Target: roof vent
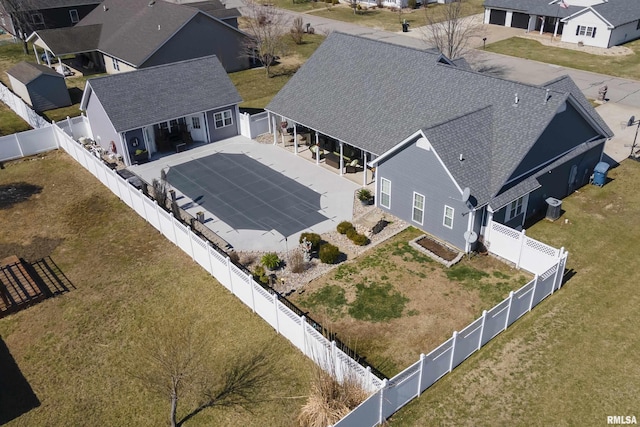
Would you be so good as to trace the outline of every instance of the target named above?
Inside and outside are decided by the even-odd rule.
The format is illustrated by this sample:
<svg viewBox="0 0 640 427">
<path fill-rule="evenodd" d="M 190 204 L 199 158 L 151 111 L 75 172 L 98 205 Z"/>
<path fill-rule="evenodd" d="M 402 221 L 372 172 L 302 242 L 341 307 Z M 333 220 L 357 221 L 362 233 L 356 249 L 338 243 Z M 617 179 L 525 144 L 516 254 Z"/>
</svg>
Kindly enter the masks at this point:
<svg viewBox="0 0 640 427">
<path fill-rule="evenodd" d="M 460 162 L 464 161 L 464 158 L 462 152 L 459 156 L 459 160 Z"/>
<path fill-rule="evenodd" d="M 105 11 L 105 13 L 108 9 L 106 5 L 103 5 L 103 11 Z"/>
<path fill-rule="evenodd" d="M 514 105 L 517 105 L 519 102 L 519 98 L 517 93 L 515 93 L 514 101 Z"/>
<path fill-rule="evenodd" d="M 161 25 L 159 23 L 158 25 L 158 31 L 162 30 L 161 29 Z"/>
<path fill-rule="evenodd" d="M 149 7 L 151 7 L 155 4 L 155 0 L 150 0 L 148 4 Z"/>
<path fill-rule="evenodd" d="M 547 104 L 548 100 L 552 97 L 550 95 L 550 90 L 548 89 L 546 89 L 545 97 L 544 102 L 544 104 Z"/>
</svg>

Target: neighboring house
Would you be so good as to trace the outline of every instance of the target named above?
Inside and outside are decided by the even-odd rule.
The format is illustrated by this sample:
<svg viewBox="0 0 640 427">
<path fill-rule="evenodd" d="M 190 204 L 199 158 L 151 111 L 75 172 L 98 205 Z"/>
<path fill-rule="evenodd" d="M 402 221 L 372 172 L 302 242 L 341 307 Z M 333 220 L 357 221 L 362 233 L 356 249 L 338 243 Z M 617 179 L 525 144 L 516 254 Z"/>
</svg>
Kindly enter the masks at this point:
<svg viewBox="0 0 640 427">
<path fill-rule="evenodd" d="M 586 45 L 607 48 L 640 38 L 640 5 L 637 0 L 485 0 L 484 4 L 485 10 L 484 23 L 524 29 L 528 32 L 552 33 L 554 36 L 561 35 L 561 42 L 580 43 Z"/>
<path fill-rule="evenodd" d="M 209 56 L 144 69 L 134 72 L 94 78 L 87 81 L 80 107 L 87 114 L 93 138 L 102 148 L 121 155 L 126 165 L 147 161 L 156 153 L 181 151 L 193 143 L 198 144 L 212 142 L 239 135 L 238 113 L 238 105 L 242 99 L 217 58 Z"/>
<path fill-rule="evenodd" d="M 286 121 L 288 126 L 299 125 L 314 132 L 326 156 L 338 152 L 361 158 L 361 165 L 375 167 L 375 194 L 377 206 L 463 251 L 471 249 L 465 237 L 466 231 L 482 236 L 489 219 L 520 229 L 528 217 L 546 212 L 548 197 L 562 198 L 588 182 L 595 166 L 601 159 L 605 141 L 614 135 L 570 78 L 565 76 L 540 86 L 527 85 L 472 71 L 464 61 L 451 62 L 439 54 L 333 32 L 267 106 L 273 129 L 278 129 L 277 120 Z"/>
<path fill-rule="evenodd" d="M 32 106 L 34 110 L 39 112 L 71 105 L 71 99 L 65 81 L 64 76 L 45 66 L 39 64 L 24 62 L 24 61 L 15 65 L 6 72 L 9 78 L 13 92 L 19 96 L 28 104 Z"/>
<path fill-rule="evenodd" d="M 37 30 L 70 27 L 76 24 L 101 3 L 101 0 L 30 0 L 26 1 L 12 0 L 0 0 L 0 26 L 10 33 L 20 38 L 25 37 Z"/>
<path fill-rule="evenodd" d="M 34 42 L 34 49 L 41 48 L 58 56 L 76 53 L 77 59 L 75 68 L 92 68 L 112 74 L 211 55 L 217 56 L 228 73 L 249 68 L 250 60 L 242 52 L 248 36 L 237 28 L 237 10 L 218 9 L 222 6 L 217 0 L 186 5 L 172 3 L 161 0 L 105 0 L 101 5 L 72 28 L 36 31 L 28 39 Z M 209 13 L 207 5 L 217 10 L 219 18 Z"/>
</svg>

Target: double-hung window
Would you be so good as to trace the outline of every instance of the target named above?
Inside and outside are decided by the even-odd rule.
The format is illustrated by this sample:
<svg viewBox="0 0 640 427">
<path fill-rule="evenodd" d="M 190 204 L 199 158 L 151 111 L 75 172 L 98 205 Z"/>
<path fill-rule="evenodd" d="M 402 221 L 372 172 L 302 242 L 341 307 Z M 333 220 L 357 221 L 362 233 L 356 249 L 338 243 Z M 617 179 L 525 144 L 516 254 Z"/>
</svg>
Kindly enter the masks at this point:
<svg viewBox="0 0 640 427">
<path fill-rule="evenodd" d="M 413 199 L 412 220 L 421 225 L 423 224 L 425 199 L 424 195 L 414 192 L 413 195 Z"/>
<path fill-rule="evenodd" d="M 215 113 L 214 115 L 215 129 L 220 128 L 232 125 L 233 124 L 231 110 L 226 110 L 224 111 Z"/>
<path fill-rule="evenodd" d="M 116 58 L 112 58 L 112 62 L 113 68 L 115 71 L 120 71 L 119 63 L 117 59 Z"/>
<path fill-rule="evenodd" d="M 445 205 L 444 209 L 444 213 L 443 224 L 446 227 L 451 229 L 453 228 L 454 214 L 454 208 Z"/>
<path fill-rule="evenodd" d="M 380 199 L 380 204 L 381 206 L 389 209 L 390 207 L 391 185 L 391 181 L 385 178 L 381 178 Z"/>
<path fill-rule="evenodd" d="M 576 31 L 576 35 L 579 36 L 591 37 L 591 38 L 595 37 L 596 31 L 596 27 L 582 26 L 578 26 Z"/>
<path fill-rule="evenodd" d="M 70 18 L 72 23 L 76 24 L 75 23 L 79 22 L 79 18 L 78 11 L 75 9 L 71 9 L 73 10 L 69 10 Z"/>
<path fill-rule="evenodd" d="M 505 221 L 507 221 L 523 213 L 525 202 L 525 198 L 528 196 L 522 196 L 509 204 L 507 208 L 506 214 Z"/>
</svg>

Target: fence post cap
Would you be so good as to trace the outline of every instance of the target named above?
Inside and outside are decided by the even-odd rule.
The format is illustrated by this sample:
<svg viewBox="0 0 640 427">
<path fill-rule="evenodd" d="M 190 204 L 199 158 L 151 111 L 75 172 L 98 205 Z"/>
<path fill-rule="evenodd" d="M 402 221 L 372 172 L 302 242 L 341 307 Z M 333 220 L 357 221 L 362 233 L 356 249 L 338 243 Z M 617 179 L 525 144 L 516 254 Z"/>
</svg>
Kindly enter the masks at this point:
<svg viewBox="0 0 640 427">
<path fill-rule="evenodd" d="M 483 317 L 487 315 L 487 310 L 483 310 L 482 315 Z"/>
</svg>

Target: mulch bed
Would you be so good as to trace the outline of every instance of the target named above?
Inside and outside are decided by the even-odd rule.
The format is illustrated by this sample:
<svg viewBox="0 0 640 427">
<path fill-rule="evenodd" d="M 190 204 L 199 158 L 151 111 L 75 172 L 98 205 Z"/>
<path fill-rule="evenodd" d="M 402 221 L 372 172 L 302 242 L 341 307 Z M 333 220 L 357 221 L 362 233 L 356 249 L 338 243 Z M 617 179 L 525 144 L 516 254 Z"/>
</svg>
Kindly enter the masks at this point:
<svg viewBox="0 0 640 427">
<path fill-rule="evenodd" d="M 416 241 L 417 244 L 434 254 L 443 259 L 447 261 L 452 261 L 458 256 L 458 252 L 454 251 L 431 239 L 426 236 Z"/>
</svg>

